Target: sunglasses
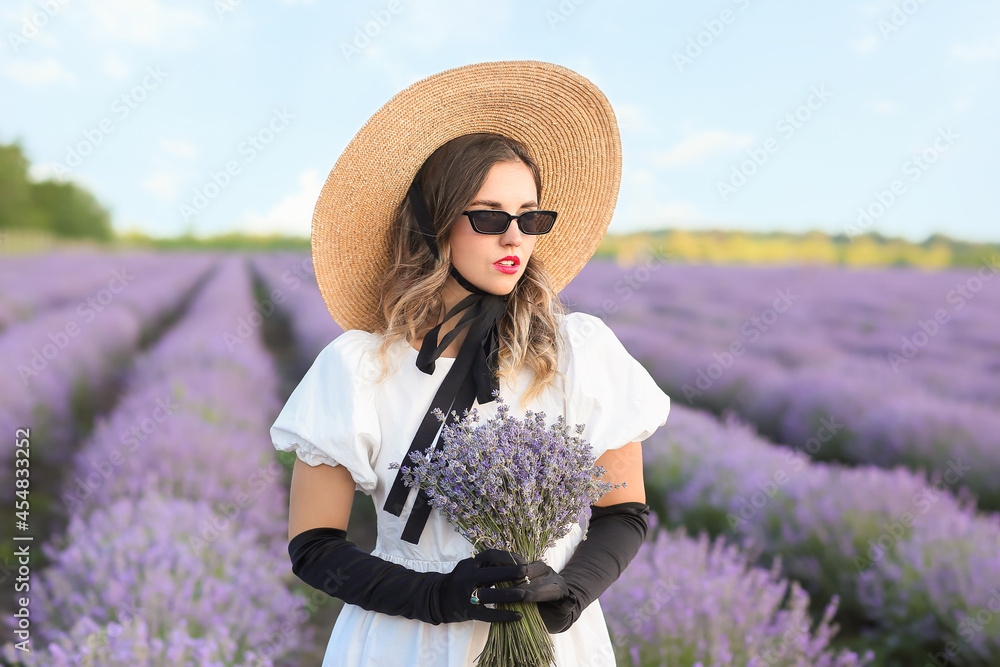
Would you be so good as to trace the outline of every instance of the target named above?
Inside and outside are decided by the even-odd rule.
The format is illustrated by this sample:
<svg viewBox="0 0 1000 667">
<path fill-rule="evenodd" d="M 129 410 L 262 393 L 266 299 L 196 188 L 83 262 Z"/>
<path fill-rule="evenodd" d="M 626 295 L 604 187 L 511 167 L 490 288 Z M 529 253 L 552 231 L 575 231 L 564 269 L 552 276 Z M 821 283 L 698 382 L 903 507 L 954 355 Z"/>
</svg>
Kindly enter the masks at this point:
<svg viewBox="0 0 1000 667">
<path fill-rule="evenodd" d="M 498 235 L 506 232 L 512 220 L 516 220 L 521 233 L 529 235 L 537 235 L 549 233 L 558 214 L 554 211 L 534 210 L 525 212 L 517 216 L 511 215 L 505 211 L 499 210 L 468 210 L 461 213 L 468 216 L 474 230 L 478 233 L 483 234 Z"/>
</svg>

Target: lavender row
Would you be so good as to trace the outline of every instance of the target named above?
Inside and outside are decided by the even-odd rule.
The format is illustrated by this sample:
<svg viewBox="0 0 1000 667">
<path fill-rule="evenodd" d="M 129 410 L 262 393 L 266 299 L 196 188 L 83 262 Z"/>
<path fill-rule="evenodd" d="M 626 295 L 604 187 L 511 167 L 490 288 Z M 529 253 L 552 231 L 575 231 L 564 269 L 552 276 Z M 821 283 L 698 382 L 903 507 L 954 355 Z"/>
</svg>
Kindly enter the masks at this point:
<svg viewBox="0 0 1000 667">
<path fill-rule="evenodd" d="M 276 253 L 267 255 L 261 254 L 254 257 L 254 266 L 267 286 L 269 299 L 290 316 L 297 349 L 299 354 L 298 362 L 300 366 L 308 366 L 324 347 L 343 332 L 330 315 L 320 294 L 310 256 L 297 253 Z"/>
<path fill-rule="evenodd" d="M 173 258 L 151 252 L 116 254 L 75 251 L 5 258 L 0 271 L 0 332 L 20 321 L 37 317 L 51 308 L 73 304 L 82 310 L 88 309 L 87 299 L 96 297 L 103 290 L 117 293 L 128 287 L 136 275 L 145 274 L 173 262 Z"/>
<path fill-rule="evenodd" d="M 1000 630 L 996 623 L 982 631 L 982 615 L 1000 609 L 1000 559 L 1000 516 L 979 514 L 946 491 L 967 472 L 956 465 L 936 483 L 902 468 L 887 470 L 872 467 L 852 468 L 811 462 L 808 458 L 759 439 L 750 427 L 731 418 L 725 425 L 708 416 L 674 404 L 668 427 L 643 443 L 651 505 L 665 508 L 664 521 L 729 536 L 748 550 L 759 550 L 765 557 L 782 557 L 784 574 L 803 583 L 809 591 L 823 600 L 839 594 L 844 618 L 864 619 L 877 626 L 886 645 L 911 648 L 919 654 L 955 642 L 953 664 L 979 665 L 973 656 L 988 656 L 993 665 L 1000 659 Z"/>
<path fill-rule="evenodd" d="M 1000 468 L 1000 416 L 990 394 L 1000 392 L 1000 386 L 984 368 L 997 364 L 999 344 L 989 345 L 990 335 L 981 332 L 976 346 L 967 339 L 948 340 L 944 333 L 932 343 L 941 354 L 967 354 L 980 365 L 952 366 L 945 376 L 939 361 L 926 365 L 928 373 L 936 373 L 939 386 L 950 379 L 954 397 L 921 385 L 905 375 L 894 373 L 883 359 L 840 350 L 824 334 L 825 303 L 834 297 L 804 291 L 820 289 L 819 270 L 744 270 L 662 266 L 647 272 L 645 284 L 605 263 L 591 263 L 565 291 L 568 301 L 606 318 L 629 350 L 644 363 L 674 400 L 720 412 L 733 411 L 755 424 L 761 433 L 822 459 L 889 466 L 903 464 L 915 470 L 945 471 L 949 459 L 956 458 L 971 469 L 959 485 L 974 492 L 981 508 L 1000 509 L 1000 489 L 992 482 Z M 830 283 L 846 288 L 865 278 L 872 284 L 855 310 L 872 314 L 879 275 L 857 275 L 824 269 Z M 985 328 L 997 315 L 988 311 L 993 297 L 982 288 L 979 301 L 967 302 L 962 316 Z M 897 272 L 885 272 L 885 310 L 902 308 L 896 296 L 906 287 Z M 767 291 L 783 277 L 795 296 L 779 313 L 764 303 L 782 289 Z M 833 414 L 843 423 L 835 436 L 820 443 L 810 439 L 821 427 L 820 416 Z M 955 275 L 937 276 L 912 272 L 917 286 L 934 278 L 947 286 L 957 279 Z M 693 287 L 680 294 L 671 283 L 686 275 Z M 630 292 L 617 289 L 628 281 L 638 287 Z M 746 337 L 739 322 L 753 322 Z M 1000 325 L 989 332 L 1000 341 Z M 739 294 L 743 302 L 734 301 L 731 293 Z M 980 392 L 974 398 L 962 392 Z"/>
<path fill-rule="evenodd" d="M 259 329 L 240 332 L 238 321 L 254 309 L 247 270 L 243 261 L 232 257 L 221 267 L 218 274 L 195 299 L 182 320 L 146 354 L 136 360 L 125 383 L 122 400 L 110 414 L 97 420 L 92 436 L 72 462 L 78 492 L 72 503 L 66 502 L 68 511 L 85 513 L 122 496 L 137 498 L 153 488 L 165 496 L 208 501 L 221 516 L 239 493 L 253 494 L 253 511 L 244 514 L 262 532 L 273 532 L 285 513 L 279 467 L 270 450 L 248 444 L 261 442 L 261 434 L 267 432 L 267 416 L 278 412 L 277 378 L 273 363 L 262 342 Z M 106 477 L 100 471 L 111 463 L 115 473 Z M 100 484 L 81 487 L 81 482 L 100 478 Z"/>
<path fill-rule="evenodd" d="M 808 594 L 796 583 L 779 578 L 780 560 L 768 570 L 752 566 L 750 556 L 720 537 L 711 541 L 705 532 L 691 539 L 682 528 L 672 532 L 657 530 L 655 513 L 650 520 L 650 536 L 620 578 L 600 598 L 613 637 L 619 665 L 644 666 L 675 665 L 679 667 L 707 664 L 728 667 L 762 666 L 791 667 L 805 664 L 815 667 L 845 667 L 870 664 L 874 657 L 870 651 L 861 657 L 850 651 L 833 651 L 828 645 L 838 628 L 830 623 L 837 608 L 836 596 L 828 603 L 820 620 L 811 628 Z"/>
<path fill-rule="evenodd" d="M 312 639 L 300 626 L 306 615 L 301 596 L 289 592 L 285 533 L 287 498 L 282 470 L 266 443 L 267 415 L 277 412 L 277 378 L 258 330 L 237 333 L 238 321 L 254 308 L 246 262 L 231 257 L 197 296 L 180 322 L 134 365 L 126 384 L 127 394 L 112 413 L 100 421 L 73 462 L 72 481 L 61 498 L 71 516 L 67 535 L 44 548 L 53 565 L 41 575 L 35 613 L 46 648 L 23 664 L 76 664 L 85 657 L 103 665 L 163 664 L 273 665 L 274 658 Z M 17 658 L 16 649 L 8 643 L 3 652 L 8 661 Z"/>
<path fill-rule="evenodd" d="M 42 574 L 32 601 L 35 636 L 42 634 L 45 646 L 26 655 L 7 642 L 1 654 L 9 664 L 67 667 L 90 664 L 108 667 L 199 665 L 229 667 L 236 665 L 263 667 L 274 664 L 274 658 L 313 638 L 298 629 L 305 616 L 300 597 L 279 583 L 288 558 L 282 541 L 274 539 L 262 544 L 260 533 L 248 526 L 235 524 L 221 531 L 220 540 L 207 537 L 204 526 L 215 510 L 205 501 L 165 497 L 155 490 L 138 499 L 123 497 L 86 515 L 72 516 L 63 546 L 45 545 L 52 564 Z"/>
<path fill-rule="evenodd" d="M 0 335 L 0 356 L 6 361 L 0 372 L 0 427 L 11 434 L 15 428 L 32 427 L 33 441 L 42 444 L 33 453 L 35 458 L 49 463 L 62 461 L 76 449 L 77 416 L 91 413 L 102 403 L 145 339 L 182 305 L 184 299 L 210 267 L 213 258 L 201 256 L 176 257 L 169 269 L 162 267 L 137 272 L 126 288 L 116 293 L 106 290 L 91 295 L 83 309 L 73 304 L 49 310 L 36 319 L 13 326 Z M 2 458 L 7 463 L 12 457 L 8 450 Z"/>
<path fill-rule="evenodd" d="M 1000 412 L 981 404 L 933 396 L 920 390 L 889 389 L 876 378 L 867 376 L 854 360 L 846 360 L 838 366 L 804 367 L 793 370 L 772 367 L 750 357 L 738 361 L 695 402 L 719 413 L 734 412 L 755 425 L 758 431 L 809 456 L 823 460 L 888 467 L 903 465 L 914 471 L 925 471 L 932 476 L 946 473 L 952 460 L 966 468 L 960 483 L 951 488 L 957 493 L 971 492 L 982 509 L 1000 510 L 1000 489 L 994 481 L 1000 470 Z M 677 402 L 684 402 L 685 386 L 677 370 L 701 357 L 693 348 L 684 350 L 644 328 L 612 324 L 625 346 L 648 366 L 652 375 Z"/>
<path fill-rule="evenodd" d="M 626 270 L 606 261 L 591 261 L 562 294 L 582 309 L 628 321 L 652 321 L 665 337 L 686 348 L 693 344 L 704 352 L 698 366 L 681 369 L 685 382 L 694 385 L 699 367 L 704 371 L 716 352 L 721 358 L 734 342 L 745 348 L 737 360 L 753 357 L 768 360 L 785 369 L 818 364 L 837 366 L 847 358 L 869 361 L 871 376 L 880 376 L 894 389 L 921 388 L 933 394 L 1000 405 L 1000 387 L 988 380 L 1000 366 L 1000 258 L 986 258 L 980 271 L 854 270 L 809 267 L 757 268 L 668 265 L 654 260 Z M 948 382 L 950 371 L 961 375 Z"/>
</svg>

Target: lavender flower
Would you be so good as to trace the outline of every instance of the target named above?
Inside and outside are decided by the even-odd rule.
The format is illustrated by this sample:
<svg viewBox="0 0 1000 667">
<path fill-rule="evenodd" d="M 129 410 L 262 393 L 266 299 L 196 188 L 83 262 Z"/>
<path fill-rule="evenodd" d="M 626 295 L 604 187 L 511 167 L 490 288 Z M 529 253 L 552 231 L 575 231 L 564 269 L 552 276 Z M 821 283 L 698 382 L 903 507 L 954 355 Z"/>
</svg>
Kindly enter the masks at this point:
<svg viewBox="0 0 1000 667">
<path fill-rule="evenodd" d="M 304 616 L 303 599 L 287 589 L 280 573 L 288 569 L 284 541 L 271 539 L 243 525 L 227 527 L 225 539 L 212 541 L 209 548 L 195 548 L 211 528 L 212 508 L 202 502 L 162 497 L 152 492 L 138 501 L 124 497 L 107 507 L 94 509 L 85 519 L 73 515 L 65 537 L 66 547 L 48 543 L 42 547 L 53 564 L 41 574 L 32 600 L 38 631 L 36 641 L 56 646 L 78 659 L 86 655 L 109 656 L 90 664 L 113 665 L 141 664 L 164 665 L 182 664 L 168 659 L 176 652 L 189 655 L 203 647 L 222 664 L 243 664 L 249 654 L 264 654 L 279 641 L 282 647 L 293 646 L 302 639 L 295 621 Z"/>
<path fill-rule="evenodd" d="M 14 324 L 0 333 L 0 356 L 5 362 L 0 368 L 0 428 L 7 433 L 30 424 L 33 440 L 47 445 L 34 451 L 32 456 L 54 465 L 68 457 L 76 448 L 81 416 L 90 414 L 107 399 L 122 371 L 141 346 L 143 338 L 153 332 L 169 314 L 180 306 L 186 294 L 210 263 L 201 257 L 154 261 L 145 267 L 141 256 L 109 264 L 109 258 L 86 258 L 95 265 L 84 271 L 83 290 L 77 285 L 64 285 L 65 297 L 57 300 L 55 287 L 45 291 L 51 295 L 38 304 L 38 317 Z M 105 288 L 102 292 L 92 281 L 95 275 L 103 275 L 105 287 L 112 268 L 136 274 L 134 280 L 115 294 Z M 6 474 L 13 460 L 13 438 L 6 438 L 0 449 L 0 469 Z M 13 501 L 14 486 L 8 485 L 0 490 L 0 498 Z M 57 283 L 43 274 L 36 277 L 51 286 Z M 72 267 L 77 260 L 59 256 Z M 28 280 L 29 293 L 38 286 Z"/>
<path fill-rule="evenodd" d="M 709 664 L 721 667 L 796 667 L 803 664 L 813 667 L 853 667 L 869 664 L 874 657 L 870 652 L 862 658 L 849 651 L 833 653 L 828 644 L 838 628 L 829 624 L 839 602 L 835 596 L 826 607 L 823 616 L 810 631 L 809 597 L 796 582 L 779 579 L 780 557 L 769 570 L 750 566 L 750 557 L 720 537 L 711 541 L 703 531 L 697 538 L 688 537 L 683 528 L 670 533 L 656 529 L 656 514 L 651 515 L 651 539 L 644 543 L 626 571 L 599 599 L 615 641 L 619 665 L 678 665 Z"/>
<path fill-rule="evenodd" d="M 570 433 L 564 416 L 559 416 L 555 424 L 546 428 L 544 412 L 527 412 L 523 422 L 509 416 L 509 406 L 503 403 L 499 390 L 492 392 L 498 403 L 497 416 L 479 425 L 478 409 L 466 410 L 463 417 L 443 427 L 437 449 L 411 454 L 412 466 L 389 465 L 400 470 L 406 485 L 423 489 L 436 509 L 479 551 L 491 548 L 513 552 L 530 561 L 539 559 L 545 550 L 566 534 L 588 506 L 609 490 L 622 486 L 600 481 L 606 471 L 595 464 L 590 443 Z M 534 603 L 522 603 L 501 606 L 521 611 L 524 617 L 516 623 L 491 625 L 487 644 L 479 659 L 479 665 L 550 665 L 553 659 L 551 640 Z M 434 410 L 439 421 L 447 421 L 441 410 Z M 584 425 L 576 425 L 576 434 L 584 431 Z"/>
<path fill-rule="evenodd" d="M 981 510 L 1000 510 L 1000 488 L 995 481 L 1000 470 L 1000 382 L 996 382 L 997 352 L 1000 347 L 1000 289 L 985 287 L 968 300 L 955 289 L 976 277 L 975 271 L 861 270 L 808 267 L 739 267 L 660 265 L 626 302 L 611 290 L 626 272 L 611 262 L 591 261 L 563 292 L 584 311 L 601 312 L 609 302 L 617 305 L 607 319 L 633 356 L 649 363 L 650 373 L 675 401 L 717 412 L 734 411 L 776 442 L 801 445 L 816 434 L 821 416 L 836 415 L 847 425 L 817 453 L 820 458 L 890 468 L 900 464 L 912 469 L 947 470 L 949 459 L 960 458 L 972 467 L 956 486 L 971 489 Z M 779 311 L 772 308 L 780 292 L 788 296 Z M 892 364 L 890 353 L 903 359 Z"/>
<path fill-rule="evenodd" d="M 312 640 L 302 622 L 308 616 L 301 593 L 288 590 L 286 492 L 282 469 L 265 443 L 269 416 L 277 411 L 278 375 L 256 328 L 231 345 L 223 335 L 236 332 L 237 321 L 255 309 L 245 262 L 236 256 L 221 263 L 211 280 L 200 290 L 182 317 L 153 347 L 134 361 L 125 380 L 126 394 L 79 447 L 60 497 L 71 511 L 67 532 L 41 545 L 51 564 L 32 581 L 33 620 L 38 620 L 32 654 L 24 656 L 10 643 L 2 648 L 3 659 L 35 665 L 272 665 L 275 657 Z M 156 318 L 154 307 L 137 305 L 135 312 Z"/>
<path fill-rule="evenodd" d="M 726 425 L 706 415 L 675 405 L 670 428 L 646 441 L 643 448 L 650 505 L 664 505 L 671 523 L 684 523 L 689 529 L 731 534 L 735 541 L 769 558 L 781 557 L 783 575 L 799 580 L 812 594 L 826 599 L 838 594 L 843 617 L 863 618 L 875 627 L 886 645 L 907 650 L 906 663 L 922 658 L 935 643 L 953 641 L 962 647 L 962 657 L 977 654 L 994 658 L 1000 654 L 1000 634 L 980 630 L 982 616 L 1000 601 L 998 554 L 1000 547 L 1000 516 L 975 513 L 942 489 L 936 489 L 924 478 L 899 467 L 890 471 L 868 466 L 852 468 L 810 462 L 759 438 L 750 428 L 731 419 Z"/>
<path fill-rule="evenodd" d="M 297 363 L 304 371 L 323 348 L 340 335 L 343 331 L 330 316 L 319 291 L 310 255 L 298 253 L 270 253 L 253 256 L 253 265 L 269 288 L 270 293 L 277 293 L 282 296 L 283 308 L 290 318 L 299 353 Z"/>
<path fill-rule="evenodd" d="M 527 412 L 523 422 L 509 416 L 509 407 L 495 390 L 494 395 L 498 403 L 497 416 L 478 426 L 478 409 L 466 410 L 462 420 L 444 426 L 441 435 L 442 446 L 430 451 L 410 454 L 414 465 L 401 467 L 406 485 L 425 489 L 431 502 L 478 551 L 489 548 L 513 551 L 531 560 L 538 558 L 559 539 L 567 534 L 587 506 L 618 485 L 600 481 L 605 472 L 601 466 L 595 466 L 590 443 L 570 433 L 564 417 L 560 415 L 554 425 L 546 427 L 544 412 Z M 435 413 L 439 421 L 446 421 L 438 408 Z M 585 426 L 577 424 L 576 432 L 581 433 Z"/>
</svg>

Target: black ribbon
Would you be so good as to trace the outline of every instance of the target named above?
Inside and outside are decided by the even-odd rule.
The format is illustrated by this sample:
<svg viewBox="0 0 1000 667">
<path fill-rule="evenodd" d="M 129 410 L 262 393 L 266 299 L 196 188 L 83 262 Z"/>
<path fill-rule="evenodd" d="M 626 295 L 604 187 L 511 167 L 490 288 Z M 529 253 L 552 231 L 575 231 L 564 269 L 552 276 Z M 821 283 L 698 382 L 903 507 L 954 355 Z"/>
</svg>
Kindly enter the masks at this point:
<svg viewBox="0 0 1000 667">
<path fill-rule="evenodd" d="M 449 272 L 471 294 L 458 303 L 445 315 L 444 320 L 425 335 L 415 365 L 424 373 L 433 374 L 436 360 L 464 329 L 469 329 L 454 363 L 436 393 L 429 409 L 419 427 L 401 465 L 412 465 L 411 453 L 428 449 L 442 425 L 432 411 L 439 407 L 447 416 L 444 424 L 454 423 L 453 410 L 460 417 L 477 399 L 480 405 L 494 401 L 493 391 L 499 388 L 497 365 L 499 349 L 498 320 L 504 315 L 509 295 L 496 295 L 482 290 L 464 278 L 452 264 Z M 415 180 L 409 189 L 408 196 L 423 237 L 435 257 L 439 257 L 433 225 L 419 185 Z M 417 543 L 432 509 L 426 491 L 420 490 L 410 512 L 401 537 L 405 542 Z M 400 516 L 410 491 L 398 472 L 382 509 L 396 516 Z M 457 325 L 437 344 L 442 325 L 463 310 L 465 311 Z"/>
</svg>

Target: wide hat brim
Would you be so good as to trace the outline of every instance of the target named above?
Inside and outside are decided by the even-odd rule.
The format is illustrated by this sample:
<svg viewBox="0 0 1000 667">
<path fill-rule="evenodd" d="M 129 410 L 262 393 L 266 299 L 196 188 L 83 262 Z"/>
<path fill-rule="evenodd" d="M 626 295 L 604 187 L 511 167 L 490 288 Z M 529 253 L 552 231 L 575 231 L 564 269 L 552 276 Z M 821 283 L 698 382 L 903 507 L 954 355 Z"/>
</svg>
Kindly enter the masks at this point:
<svg viewBox="0 0 1000 667">
<path fill-rule="evenodd" d="M 311 241 L 312 257 L 320 292 L 332 317 L 343 330 L 381 331 L 385 325 L 379 310 L 378 281 L 391 266 L 389 229 L 418 169 L 437 148 L 452 139 L 469 133 L 495 132 L 524 143 L 539 165 L 542 183 L 540 208 L 558 211 L 559 217 L 551 232 L 538 237 L 532 254 L 541 257 L 557 292 L 561 291 L 592 257 L 605 234 L 617 200 L 621 175 L 621 142 L 615 116 L 607 98 L 591 81 L 564 67 L 540 61 L 499 61 L 473 64 L 445 71 L 421 80 L 397 94 L 370 118 L 343 152 L 327 178 L 314 210 Z"/>
</svg>

